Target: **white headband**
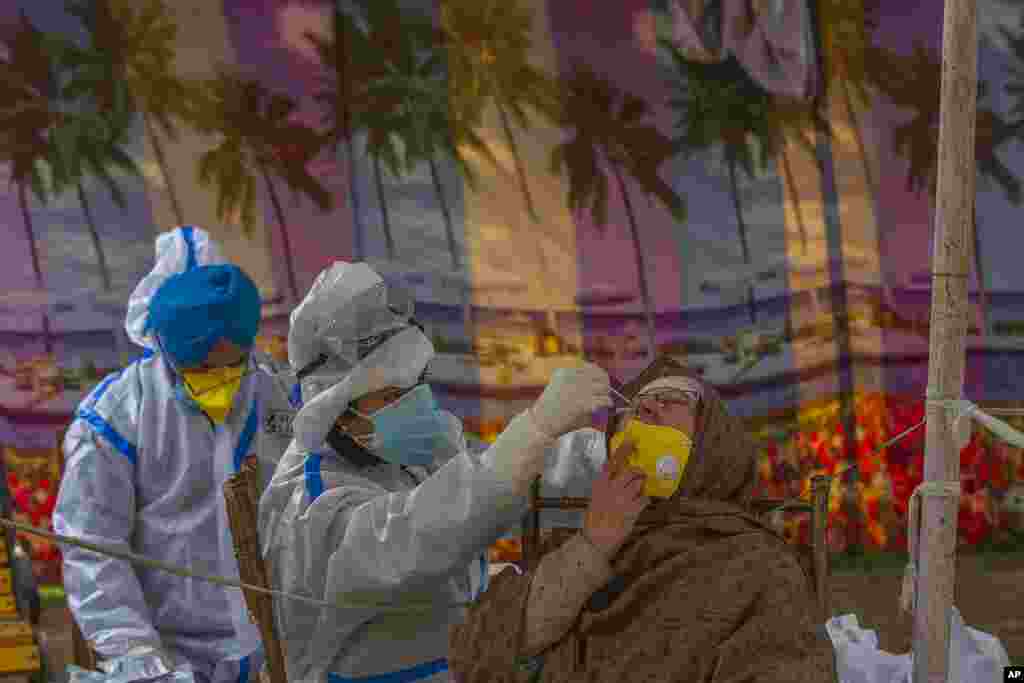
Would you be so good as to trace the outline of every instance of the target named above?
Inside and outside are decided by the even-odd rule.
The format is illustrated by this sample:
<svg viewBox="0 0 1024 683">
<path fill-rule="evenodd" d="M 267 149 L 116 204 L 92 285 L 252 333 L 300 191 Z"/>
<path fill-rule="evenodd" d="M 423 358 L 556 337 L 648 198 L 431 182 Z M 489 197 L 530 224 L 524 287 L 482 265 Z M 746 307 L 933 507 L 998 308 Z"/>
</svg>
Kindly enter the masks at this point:
<svg viewBox="0 0 1024 683">
<path fill-rule="evenodd" d="M 673 389 L 692 393 L 696 394 L 698 398 L 702 398 L 703 388 L 700 382 L 694 379 L 684 376 L 675 375 L 661 377 L 644 386 L 636 395 L 638 397 L 650 392 L 662 389 Z"/>
</svg>

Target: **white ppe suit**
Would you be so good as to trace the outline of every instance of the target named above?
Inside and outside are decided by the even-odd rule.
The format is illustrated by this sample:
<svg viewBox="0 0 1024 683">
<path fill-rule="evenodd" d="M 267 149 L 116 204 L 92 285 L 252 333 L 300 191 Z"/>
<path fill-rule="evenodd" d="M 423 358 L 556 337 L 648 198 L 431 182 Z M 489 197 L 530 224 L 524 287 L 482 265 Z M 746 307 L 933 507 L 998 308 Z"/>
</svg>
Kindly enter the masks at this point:
<svg viewBox="0 0 1024 683">
<path fill-rule="evenodd" d="M 289 682 L 440 683 L 450 681 L 446 660 L 450 626 L 463 619 L 465 606 L 486 588 L 488 573 L 486 550 L 500 537 L 519 525 L 528 501 L 497 468 L 498 443 L 483 451 L 467 447 L 460 421 L 446 412 L 447 432 L 428 466 L 402 465 L 379 459 L 359 465 L 324 442 L 335 421 L 356 398 L 387 387 L 409 388 L 417 384 L 434 351 L 428 339 L 409 322 L 410 311 L 390 301 L 378 275 L 362 264 L 337 264 L 319 277 L 305 301 L 293 314 L 288 356 L 301 379 L 303 406 L 295 420 L 295 437 L 260 502 L 260 538 L 275 589 L 333 603 L 329 608 L 275 597 L 278 634 L 283 639 Z M 528 427 L 521 414 L 501 436 L 514 432 L 515 444 L 540 454 L 538 472 L 557 461 L 556 442 Z M 384 339 L 364 355 L 355 351 L 363 339 Z M 303 370 L 312 362 L 318 368 L 308 375 Z"/>
<path fill-rule="evenodd" d="M 201 413 L 178 398 L 172 371 L 161 355 L 148 349 L 142 358 L 102 381 L 80 405 L 65 438 L 66 466 L 53 519 L 57 533 L 135 553 L 200 572 L 237 578 L 238 570 L 227 527 L 222 484 L 245 458 L 256 454 L 267 479 L 287 446 L 288 434 L 268 432 L 269 416 L 288 413 L 288 385 L 271 375 L 270 359 L 254 354 L 226 422 L 216 427 Z M 262 664 L 258 639 L 236 630 L 235 590 L 141 566 L 67 545 L 63 550 L 65 585 L 71 610 L 86 639 L 103 658 L 119 657 L 139 648 L 154 648 L 177 669 L 194 671 L 199 682 L 222 683 L 247 680 Z M 215 246 L 202 231 L 186 228 L 161 235 L 157 242 L 157 268 L 136 290 L 129 308 L 128 332 L 138 344 L 152 348 L 152 340 L 143 334 L 145 302 L 165 278 L 189 266 L 221 262 Z"/>
</svg>

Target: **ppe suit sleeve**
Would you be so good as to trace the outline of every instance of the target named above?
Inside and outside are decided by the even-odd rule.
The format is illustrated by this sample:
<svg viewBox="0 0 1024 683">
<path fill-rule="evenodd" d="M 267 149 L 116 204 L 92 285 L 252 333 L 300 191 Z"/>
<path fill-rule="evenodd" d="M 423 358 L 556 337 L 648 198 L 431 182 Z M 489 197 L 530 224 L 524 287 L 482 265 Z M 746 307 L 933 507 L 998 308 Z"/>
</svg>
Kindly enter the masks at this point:
<svg viewBox="0 0 1024 683">
<path fill-rule="evenodd" d="M 336 455 L 290 453 L 286 455 L 260 505 L 260 533 L 264 538 L 264 556 L 284 583 L 282 590 L 308 592 L 328 601 L 348 600 L 354 592 L 362 599 L 392 602 L 402 590 L 442 576 L 470 563 L 524 513 L 526 500 L 510 491 L 510 484 L 499 478 L 479 458 L 463 451 L 441 466 L 432 476 L 407 490 L 389 491 L 361 475 Z"/>
<path fill-rule="evenodd" d="M 135 519 L 135 463 L 124 453 L 113 447 L 94 431 L 95 427 L 78 418 L 71 426 L 65 440 L 66 466 L 53 519 L 56 532 L 129 552 Z M 63 546 L 64 581 L 70 607 L 85 637 L 101 656 L 110 657 L 123 655 L 134 646 L 145 644 L 160 647 L 160 639 L 152 624 L 150 612 L 133 566 L 123 560 L 101 555 L 73 546 Z M 128 445 L 127 451 L 134 456 L 134 450 Z"/>
</svg>

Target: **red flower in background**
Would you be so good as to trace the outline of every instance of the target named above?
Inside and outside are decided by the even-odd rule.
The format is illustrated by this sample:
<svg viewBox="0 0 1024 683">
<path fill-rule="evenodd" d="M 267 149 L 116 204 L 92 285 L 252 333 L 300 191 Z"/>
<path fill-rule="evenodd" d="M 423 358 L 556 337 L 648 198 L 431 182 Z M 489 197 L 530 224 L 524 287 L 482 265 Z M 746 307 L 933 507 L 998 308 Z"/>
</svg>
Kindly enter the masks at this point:
<svg viewBox="0 0 1024 683">
<path fill-rule="evenodd" d="M 958 517 L 958 529 L 961 542 L 967 545 L 976 545 L 987 537 L 991 531 L 991 522 L 983 503 L 979 504 L 977 498 L 979 494 L 968 494 L 961 499 Z"/>
<path fill-rule="evenodd" d="M 987 481 L 989 481 L 994 490 L 1002 491 L 1007 489 L 1010 485 L 1010 478 L 1012 467 L 1010 460 L 1010 454 L 1008 449 L 1004 443 L 1000 441 L 996 441 L 988 447 L 989 458 L 986 460 L 992 463 Z"/>
<path fill-rule="evenodd" d="M 19 486 L 12 494 L 16 509 L 26 515 L 30 515 L 33 508 L 32 493 L 27 486 Z"/>
<path fill-rule="evenodd" d="M 836 478 L 829 508 L 829 543 L 834 552 L 853 543 L 885 548 L 905 547 L 906 520 L 910 496 L 923 479 L 925 430 L 921 424 L 925 416 L 924 404 L 921 400 L 903 401 L 876 395 L 857 398 L 852 458 L 847 460 L 844 448 L 850 443 L 836 411 L 818 409 L 805 419 L 817 421 L 814 426 L 792 435 L 787 443 L 766 447 L 762 454 L 760 491 L 807 496 L 810 476 L 823 472 Z M 990 493 L 1004 491 L 1015 481 L 1024 480 L 1024 459 L 1017 451 L 990 439 L 979 429 L 960 453 L 961 474 L 965 495 L 959 516 L 961 542 L 976 544 L 990 535 L 997 524 L 1006 521 L 995 513 Z M 900 440 L 880 451 L 880 445 L 905 432 Z M 794 541 L 798 540 L 797 526 L 788 533 Z"/>
<path fill-rule="evenodd" d="M 887 546 L 888 538 L 885 528 L 877 521 L 873 519 L 866 524 L 867 535 L 869 543 L 876 549 L 883 549 Z"/>
<path fill-rule="evenodd" d="M 33 505 L 30 512 L 35 526 L 40 527 L 51 518 L 57 502 L 57 495 L 53 492 L 49 486 L 49 482 L 44 481 L 34 493 L 32 501 Z"/>
<path fill-rule="evenodd" d="M 893 495 L 895 502 L 900 502 L 905 505 L 909 499 L 913 489 L 906 467 L 898 464 L 889 464 L 888 469 L 893 491 Z"/>
<path fill-rule="evenodd" d="M 816 461 L 820 467 L 827 469 L 831 471 L 835 466 L 836 460 L 832 455 L 825 443 L 820 443 L 815 450 L 816 457 Z"/>
<path fill-rule="evenodd" d="M 974 467 L 979 462 L 981 453 L 981 447 L 980 440 L 975 435 L 960 452 L 960 464 L 962 472 L 966 468 Z"/>
</svg>

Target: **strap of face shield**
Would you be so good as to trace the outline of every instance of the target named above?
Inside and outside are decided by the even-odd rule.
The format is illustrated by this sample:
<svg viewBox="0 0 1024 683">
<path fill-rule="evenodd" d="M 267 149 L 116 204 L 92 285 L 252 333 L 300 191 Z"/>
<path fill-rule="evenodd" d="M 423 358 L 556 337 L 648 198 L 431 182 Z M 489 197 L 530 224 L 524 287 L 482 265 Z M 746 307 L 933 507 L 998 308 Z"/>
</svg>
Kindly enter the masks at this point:
<svg viewBox="0 0 1024 683">
<path fill-rule="evenodd" d="M 324 353 L 335 361 L 342 361 L 350 366 L 354 366 L 393 335 L 412 324 L 423 329 L 419 324 L 412 320 L 414 302 L 409 290 L 399 284 L 389 284 L 382 282 L 346 302 L 340 309 L 330 312 L 326 311 L 319 316 L 316 335 Z M 302 369 L 303 376 L 307 376 L 313 372 L 317 363 L 321 366 L 325 363 L 318 358 Z"/>
<path fill-rule="evenodd" d="M 410 318 L 406 326 L 396 328 L 387 332 L 364 339 L 358 340 L 358 347 L 357 360 L 361 361 L 391 338 L 410 326 L 416 327 L 421 333 L 426 334 L 424 327 L 415 318 Z M 326 354 L 320 354 L 318 357 L 297 372 L 296 378 L 299 382 L 315 372 L 328 363 L 330 356 Z"/>
<path fill-rule="evenodd" d="M 365 301 L 354 304 L 351 308 L 370 312 L 357 317 L 349 323 L 351 328 L 373 333 L 357 336 L 354 342 L 345 342 L 336 332 L 341 326 L 336 324 L 331 332 L 324 335 L 325 344 L 333 351 L 344 349 L 345 353 L 340 358 L 324 353 L 299 370 L 296 377 L 299 382 L 311 375 L 330 362 L 350 362 L 353 366 L 364 359 L 397 334 L 413 325 L 426 335 L 424 327 L 412 315 L 414 303 L 410 292 L 399 284 L 381 284 L 363 294 Z M 359 468 L 377 465 L 380 461 L 378 457 L 364 448 L 335 424 L 326 437 L 328 444 L 337 452 Z M 386 297 L 386 306 L 382 309 L 379 305 L 381 296 Z M 421 383 L 426 381 L 427 374 L 425 370 L 420 379 Z"/>
<path fill-rule="evenodd" d="M 325 365 L 333 355 L 354 365 L 361 361 L 389 339 L 411 325 L 426 334 L 424 327 L 413 317 L 414 299 L 410 291 L 399 283 L 384 282 L 359 295 L 345 307 L 358 312 L 354 317 L 346 321 L 335 319 L 325 326 L 321 336 L 323 342 L 334 354 L 323 353 L 297 372 L 299 382 Z M 346 340 L 340 333 L 343 328 L 348 328 L 353 334 Z"/>
<path fill-rule="evenodd" d="M 378 465 L 382 462 L 380 458 L 366 449 L 348 434 L 342 430 L 335 424 L 330 430 L 325 438 L 328 444 L 340 455 L 358 468 L 364 468 Z"/>
</svg>

